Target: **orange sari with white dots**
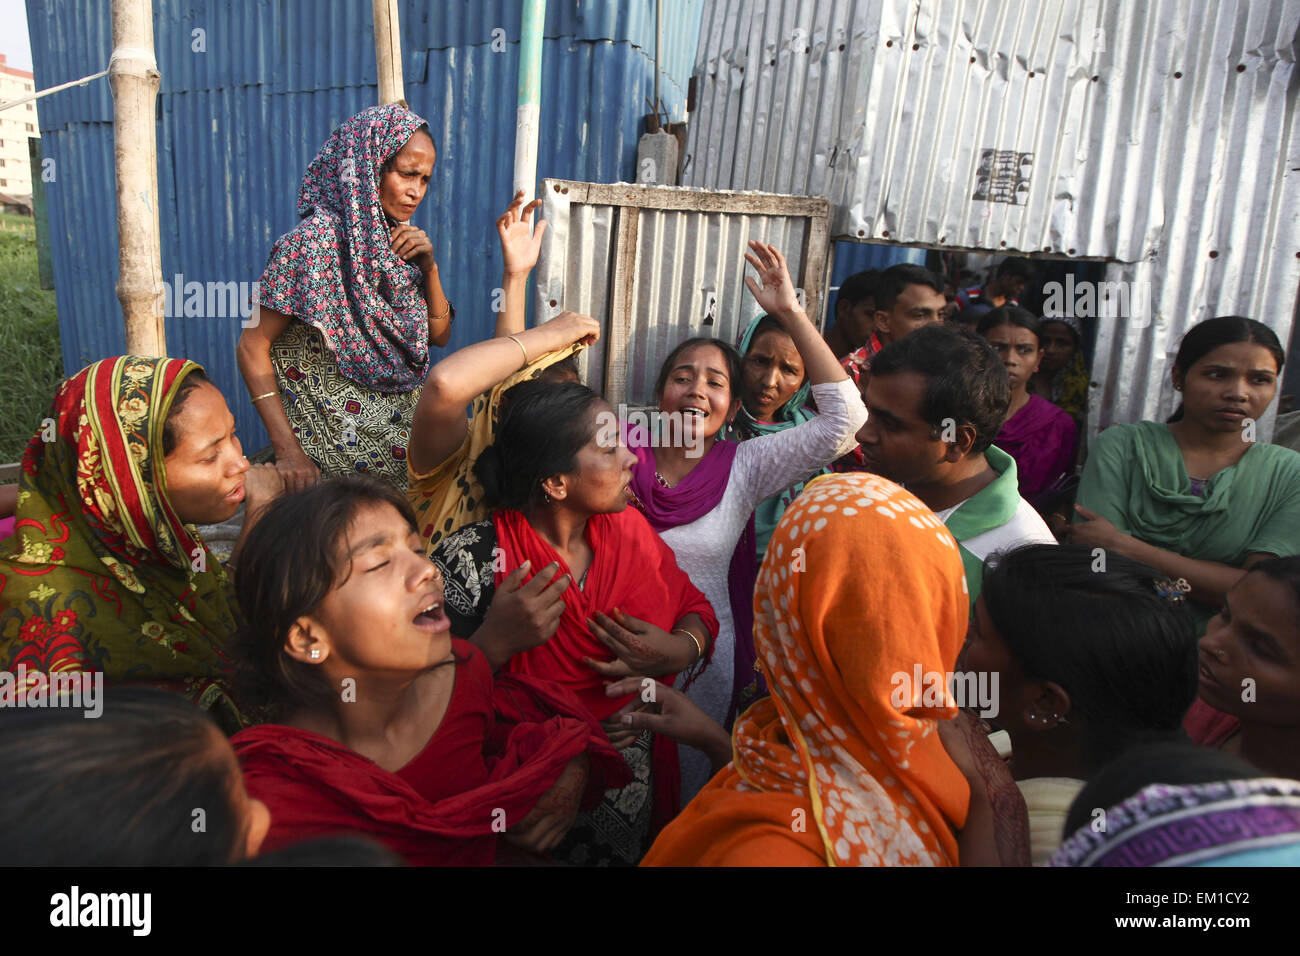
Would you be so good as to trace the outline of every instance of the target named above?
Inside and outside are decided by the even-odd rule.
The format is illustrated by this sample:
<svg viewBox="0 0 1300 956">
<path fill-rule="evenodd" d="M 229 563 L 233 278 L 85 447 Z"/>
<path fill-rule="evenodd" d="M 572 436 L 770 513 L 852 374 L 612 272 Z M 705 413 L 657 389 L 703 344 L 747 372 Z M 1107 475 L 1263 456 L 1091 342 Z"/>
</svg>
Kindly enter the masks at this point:
<svg viewBox="0 0 1300 956">
<path fill-rule="evenodd" d="M 755 644 L 772 696 L 755 704 L 737 721 L 733 733 L 733 760 L 660 835 L 642 865 L 956 865 L 958 858 L 954 829 L 963 826 L 970 797 L 967 783 L 940 743 L 936 721 L 957 715 L 949 694 L 925 694 L 913 685 L 917 664 L 924 676 L 953 671 L 966 632 L 969 605 L 963 568 L 955 540 L 924 504 L 903 489 L 877 476 L 858 473 L 818 477 L 789 507 L 773 535 L 759 575 L 755 597 Z"/>
</svg>

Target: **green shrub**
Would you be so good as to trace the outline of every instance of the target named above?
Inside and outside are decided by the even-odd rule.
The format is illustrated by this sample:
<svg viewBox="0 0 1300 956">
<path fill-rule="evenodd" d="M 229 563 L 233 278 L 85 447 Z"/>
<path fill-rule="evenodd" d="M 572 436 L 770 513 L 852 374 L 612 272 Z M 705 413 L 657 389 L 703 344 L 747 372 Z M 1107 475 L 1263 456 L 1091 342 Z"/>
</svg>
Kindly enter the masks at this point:
<svg viewBox="0 0 1300 956">
<path fill-rule="evenodd" d="M 62 375 L 61 351 L 54 292 L 40 289 L 39 285 L 34 227 L 13 232 L 15 224 L 32 223 L 30 219 L 6 215 L 0 234 L 0 463 L 18 461 L 28 441 L 37 430 Z"/>
</svg>

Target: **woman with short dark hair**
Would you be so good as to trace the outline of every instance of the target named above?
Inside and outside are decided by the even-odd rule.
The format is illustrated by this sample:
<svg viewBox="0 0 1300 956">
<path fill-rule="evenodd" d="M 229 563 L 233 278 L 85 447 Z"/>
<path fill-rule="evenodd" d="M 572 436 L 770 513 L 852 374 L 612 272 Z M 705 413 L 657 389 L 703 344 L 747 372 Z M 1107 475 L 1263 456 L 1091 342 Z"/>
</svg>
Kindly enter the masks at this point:
<svg viewBox="0 0 1300 956">
<path fill-rule="evenodd" d="M 223 866 L 257 855 L 270 823 L 266 805 L 249 796 L 229 742 L 209 716 L 178 695 L 146 687 L 107 687 L 98 716 L 70 708 L 0 708 L 0 759 L 5 767 L 6 782 L 0 801 L 0 839 L 4 865 L 55 867 Z"/>
<path fill-rule="evenodd" d="M 1011 767 L 1028 807 L 1032 856 L 1035 865 L 1045 865 L 1062 840 L 1066 812 L 1085 781 L 1109 760 L 1131 746 L 1148 741 L 1184 739 L 1181 723 L 1196 694 L 1196 641 L 1194 620 L 1178 587 L 1155 570 L 1116 554 L 1099 561 L 1090 550 L 1071 545 L 1028 545 L 989 559 L 960 666 L 997 682 L 997 713 L 986 718 L 1011 736 Z"/>
</svg>

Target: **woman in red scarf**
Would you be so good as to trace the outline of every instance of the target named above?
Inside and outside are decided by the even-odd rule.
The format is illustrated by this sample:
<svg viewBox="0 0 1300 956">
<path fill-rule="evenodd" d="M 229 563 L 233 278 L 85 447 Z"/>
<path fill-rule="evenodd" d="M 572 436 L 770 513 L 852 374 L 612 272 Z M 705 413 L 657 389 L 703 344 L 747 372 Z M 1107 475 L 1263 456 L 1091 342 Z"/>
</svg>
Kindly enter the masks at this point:
<svg viewBox="0 0 1300 956">
<path fill-rule="evenodd" d="M 247 542 L 237 592 L 249 619 L 240 641 L 241 682 L 250 700 L 263 704 L 278 722 L 248 729 L 232 738 L 250 792 L 270 807 L 272 823 L 264 847 L 269 850 L 318 835 L 352 832 L 374 837 L 415 865 L 484 865 L 497 859 L 497 834 L 504 833 L 526 849 L 545 854 L 562 840 L 584 799 L 593 804 L 607 785 L 625 783 L 627 770 L 586 708 L 563 689 L 524 677 L 495 677 L 480 650 L 450 636 L 439 572 L 425 555 L 410 506 L 403 494 L 372 479 L 353 478 L 324 483 L 273 505 Z"/>
<path fill-rule="evenodd" d="M 453 632 L 470 638 L 504 671 L 551 680 L 575 692 L 595 719 L 606 720 L 633 698 L 606 697 L 603 678 L 633 675 L 671 679 L 706 660 L 718 626 L 711 606 L 677 564 L 672 552 L 638 511 L 627 508 L 634 456 L 623 445 L 614 411 L 592 391 L 580 385 L 527 382 L 510 390 L 495 442 L 479 459 L 475 468 L 489 499 L 499 505 L 491 520 L 468 525 L 442 539 L 433 555 L 446 580 L 447 609 Z M 623 751 L 635 778 L 631 786 L 609 793 L 597 812 L 581 819 L 560 854 L 572 863 L 635 863 L 645 851 L 652 829 L 676 813 L 679 782 L 674 744 L 656 742 L 652 762 L 650 733 Z M 536 623 L 523 629 L 504 622 L 519 620 L 521 613 Z"/>
</svg>

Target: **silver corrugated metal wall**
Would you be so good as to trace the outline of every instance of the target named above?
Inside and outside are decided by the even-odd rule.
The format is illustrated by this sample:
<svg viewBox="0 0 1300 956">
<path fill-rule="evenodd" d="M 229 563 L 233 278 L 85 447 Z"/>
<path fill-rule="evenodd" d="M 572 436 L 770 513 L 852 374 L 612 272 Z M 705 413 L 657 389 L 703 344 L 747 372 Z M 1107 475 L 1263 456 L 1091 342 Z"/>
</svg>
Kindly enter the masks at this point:
<svg viewBox="0 0 1300 956">
<path fill-rule="evenodd" d="M 1107 282 L 1124 282 L 1150 305 L 1121 318 L 1099 317 L 1091 426 L 1165 416 L 1173 403 L 1167 368 L 1183 331 L 1204 318 L 1229 312 L 1259 318 L 1288 343 L 1300 284 L 1300 144 L 1297 61 L 1300 0 L 1044 0 L 1034 3 L 989 3 L 979 0 L 810 0 L 801 3 L 707 0 L 695 68 L 698 92 L 687 148 L 685 185 L 823 195 L 831 200 L 833 236 L 895 243 L 1104 259 Z M 998 156 L 980 181 L 985 151 L 1004 152 L 1012 172 L 999 178 Z M 999 202 L 972 198 L 991 187 Z"/>
</svg>

